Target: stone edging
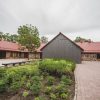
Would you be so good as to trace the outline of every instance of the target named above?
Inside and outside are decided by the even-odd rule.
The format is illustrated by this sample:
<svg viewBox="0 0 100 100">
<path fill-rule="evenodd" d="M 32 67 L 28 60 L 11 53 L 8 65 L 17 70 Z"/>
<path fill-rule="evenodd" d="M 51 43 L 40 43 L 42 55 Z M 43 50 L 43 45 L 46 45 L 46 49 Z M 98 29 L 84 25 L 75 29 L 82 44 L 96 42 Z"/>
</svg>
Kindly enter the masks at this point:
<svg viewBox="0 0 100 100">
<path fill-rule="evenodd" d="M 75 81 L 75 95 L 73 100 L 77 100 L 77 96 L 78 88 L 77 79 L 74 71 Z"/>
</svg>

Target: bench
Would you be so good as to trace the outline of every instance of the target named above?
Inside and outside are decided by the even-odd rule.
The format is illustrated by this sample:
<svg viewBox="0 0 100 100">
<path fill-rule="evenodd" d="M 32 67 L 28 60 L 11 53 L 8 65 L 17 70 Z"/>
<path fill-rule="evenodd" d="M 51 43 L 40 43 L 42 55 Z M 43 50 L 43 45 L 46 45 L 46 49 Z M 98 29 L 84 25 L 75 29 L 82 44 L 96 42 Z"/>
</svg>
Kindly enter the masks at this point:
<svg viewBox="0 0 100 100">
<path fill-rule="evenodd" d="M 5 66 L 11 65 L 15 66 L 16 64 L 20 64 L 19 65 L 27 63 L 28 62 L 32 62 L 29 60 L 25 61 L 23 61 L 15 62 L 5 63 L 1 64 Z"/>
</svg>

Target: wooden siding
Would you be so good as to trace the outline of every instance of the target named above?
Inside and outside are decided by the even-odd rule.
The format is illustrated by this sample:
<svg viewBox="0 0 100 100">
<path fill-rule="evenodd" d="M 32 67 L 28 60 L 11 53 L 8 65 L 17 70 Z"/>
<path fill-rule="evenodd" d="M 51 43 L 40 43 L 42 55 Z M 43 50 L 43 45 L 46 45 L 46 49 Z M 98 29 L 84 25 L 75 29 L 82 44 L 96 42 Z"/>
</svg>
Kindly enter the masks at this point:
<svg viewBox="0 0 100 100">
<path fill-rule="evenodd" d="M 42 58 L 58 58 L 71 59 L 78 63 L 81 63 L 81 49 L 79 48 L 72 42 L 66 38 L 61 34 L 59 35 L 50 43 L 44 48 L 42 50 Z"/>
</svg>

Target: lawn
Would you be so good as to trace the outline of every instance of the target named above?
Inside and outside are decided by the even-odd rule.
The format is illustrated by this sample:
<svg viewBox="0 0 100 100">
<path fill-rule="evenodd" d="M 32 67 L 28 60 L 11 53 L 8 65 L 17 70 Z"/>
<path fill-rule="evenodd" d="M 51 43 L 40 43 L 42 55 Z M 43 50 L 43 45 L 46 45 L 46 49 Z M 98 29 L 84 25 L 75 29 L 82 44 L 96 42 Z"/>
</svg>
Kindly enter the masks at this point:
<svg viewBox="0 0 100 100">
<path fill-rule="evenodd" d="M 75 67 L 75 63 L 72 61 L 60 59 L 44 59 L 44 60 L 33 62 L 29 64 L 21 66 L 12 67 L 6 68 L 0 68 L 0 100 L 20 100 L 73 100 L 74 94 L 74 74 L 73 74 Z"/>
</svg>

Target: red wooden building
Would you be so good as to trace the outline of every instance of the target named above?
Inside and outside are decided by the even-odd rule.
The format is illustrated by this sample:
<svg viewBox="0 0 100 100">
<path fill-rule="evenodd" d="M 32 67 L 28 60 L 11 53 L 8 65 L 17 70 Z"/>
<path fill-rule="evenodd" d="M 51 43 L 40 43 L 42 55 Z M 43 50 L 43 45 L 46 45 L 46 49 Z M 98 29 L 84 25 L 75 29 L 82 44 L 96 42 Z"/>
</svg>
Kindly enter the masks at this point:
<svg viewBox="0 0 100 100">
<path fill-rule="evenodd" d="M 80 43 L 77 43 L 77 45 L 78 45 L 82 48 L 83 48 L 84 51 L 82 53 L 82 59 L 85 60 L 100 60 L 100 42 L 84 42 Z"/>
<path fill-rule="evenodd" d="M 29 54 L 28 49 L 27 50 L 25 46 L 21 46 L 20 44 L 6 41 L 2 40 L 0 42 L 0 59 L 14 58 L 28 58 Z"/>
</svg>

